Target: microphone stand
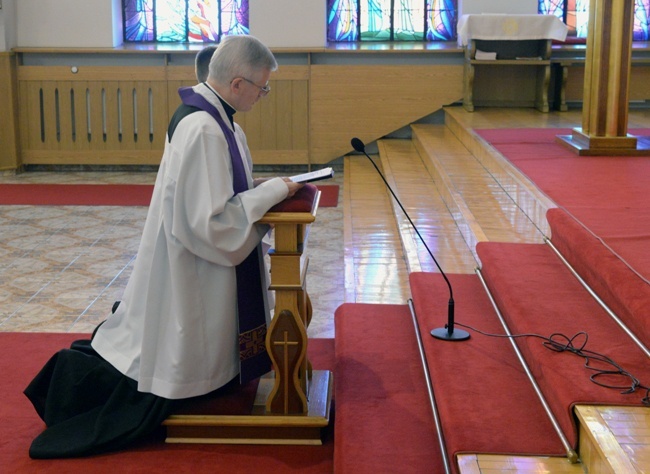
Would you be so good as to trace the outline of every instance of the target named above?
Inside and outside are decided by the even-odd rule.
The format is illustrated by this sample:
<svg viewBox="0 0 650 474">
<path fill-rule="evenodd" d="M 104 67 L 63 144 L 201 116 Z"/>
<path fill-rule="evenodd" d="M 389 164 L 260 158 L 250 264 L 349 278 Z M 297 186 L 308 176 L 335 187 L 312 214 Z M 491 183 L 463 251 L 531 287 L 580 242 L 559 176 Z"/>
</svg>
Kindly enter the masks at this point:
<svg viewBox="0 0 650 474">
<path fill-rule="evenodd" d="M 411 225 L 433 261 L 440 272 L 448 287 L 450 296 L 448 304 L 448 321 L 445 327 L 438 328 L 431 330 L 430 334 L 435 338 L 448 341 L 462 341 L 470 338 L 470 334 L 466 331 L 458 329 L 454 329 L 454 320 L 455 306 L 452 287 L 446 275 L 413 222 L 405 209 L 380 170 L 370 156 L 366 153 L 364 144 L 360 139 L 355 137 L 351 140 L 351 144 L 354 150 L 363 154 L 368 158 L 379 175 Z"/>
</svg>

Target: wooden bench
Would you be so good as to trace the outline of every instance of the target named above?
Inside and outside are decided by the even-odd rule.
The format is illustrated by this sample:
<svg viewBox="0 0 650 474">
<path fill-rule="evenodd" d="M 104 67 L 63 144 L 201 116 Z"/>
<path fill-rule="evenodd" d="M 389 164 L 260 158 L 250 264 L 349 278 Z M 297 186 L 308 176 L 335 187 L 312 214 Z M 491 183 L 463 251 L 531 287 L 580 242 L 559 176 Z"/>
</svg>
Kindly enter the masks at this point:
<svg viewBox="0 0 650 474">
<path fill-rule="evenodd" d="M 551 58 L 551 67 L 553 68 L 555 77 L 555 87 L 554 100 L 556 109 L 562 111 L 568 111 L 567 98 L 567 88 L 569 69 L 572 67 L 584 67 L 585 63 L 585 56 L 579 57 L 565 57 Z M 632 66 L 650 66 L 650 57 L 632 57 L 631 62 Z"/>
<path fill-rule="evenodd" d="M 517 41 L 499 40 L 486 40 L 472 39 L 465 49 L 464 72 L 464 92 L 463 105 L 466 110 L 472 112 L 476 102 L 480 105 L 521 105 L 525 103 L 520 96 L 525 94 L 531 86 L 530 81 L 526 74 L 517 74 L 517 70 L 525 69 L 534 71 L 533 78 L 534 97 L 532 104 L 541 112 L 549 112 L 548 94 L 551 72 L 551 40 L 521 40 Z M 477 68 L 483 69 L 485 74 L 484 95 L 489 91 L 490 99 L 475 100 L 475 90 L 477 86 L 475 82 Z M 491 60 L 476 59 L 477 50 L 496 53 L 496 59 Z M 508 87 L 495 87 L 495 85 L 502 85 L 504 76 L 509 78 Z M 492 76 L 488 75 L 491 71 L 495 72 Z"/>
</svg>

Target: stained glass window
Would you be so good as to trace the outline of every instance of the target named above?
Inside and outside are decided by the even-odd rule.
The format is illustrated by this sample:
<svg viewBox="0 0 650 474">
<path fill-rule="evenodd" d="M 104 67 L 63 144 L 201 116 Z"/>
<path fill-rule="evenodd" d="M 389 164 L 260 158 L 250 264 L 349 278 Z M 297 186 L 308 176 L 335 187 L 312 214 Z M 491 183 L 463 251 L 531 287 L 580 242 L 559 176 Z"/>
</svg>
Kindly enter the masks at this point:
<svg viewBox="0 0 650 474">
<path fill-rule="evenodd" d="M 457 10 L 457 0 L 328 0 L 327 7 L 328 16 L 327 29 L 327 40 L 334 42 L 375 41 L 447 41 L 454 40 L 456 36 Z"/>
<path fill-rule="evenodd" d="M 542 14 L 552 14 L 563 20 L 569 28 L 569 35 L 586 38 L 589 16 L 589 0 L 538 0 L 538 11 Z M 637 41 L 648 41 L 649 37 L 648 26 L 648 18 L 650 14 L 650 0 L 635 0 L 634 27 L 633 38 Z"/>
<path fill-rule="evenodd" d="M 650 0 L 636 0 L 635 4 L 634 21 L 634 28 L 633 39 L 636 41 L 646 41 L 650 40 L 649 22 L 650 10 Z"/>
<path fill-rule="evenodd" d="M 248 9 L 248 0 L 122 0 L 124 28 L 124 40 L 128 42 L 218 42 L 222 35 L 248 34 L 249 30 Z"/>
</svg>

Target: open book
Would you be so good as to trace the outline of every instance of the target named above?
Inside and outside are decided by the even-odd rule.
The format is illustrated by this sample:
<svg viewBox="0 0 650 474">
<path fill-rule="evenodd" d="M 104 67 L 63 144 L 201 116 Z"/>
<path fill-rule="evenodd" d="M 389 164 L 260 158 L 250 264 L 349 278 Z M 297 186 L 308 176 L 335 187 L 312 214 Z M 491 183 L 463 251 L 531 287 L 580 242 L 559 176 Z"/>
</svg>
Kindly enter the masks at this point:
<svg viewBox="0 0 650 474">
<path fill-rule="evenodd" d="M 297 175 L 290 177 L 291 181 L 298 183 L 305 183 L 327 179 L 331 179 L 334 175 L 334 171 L 331 167 L 327 167 L 319 170 L 307 173 Z"/>
</svg>

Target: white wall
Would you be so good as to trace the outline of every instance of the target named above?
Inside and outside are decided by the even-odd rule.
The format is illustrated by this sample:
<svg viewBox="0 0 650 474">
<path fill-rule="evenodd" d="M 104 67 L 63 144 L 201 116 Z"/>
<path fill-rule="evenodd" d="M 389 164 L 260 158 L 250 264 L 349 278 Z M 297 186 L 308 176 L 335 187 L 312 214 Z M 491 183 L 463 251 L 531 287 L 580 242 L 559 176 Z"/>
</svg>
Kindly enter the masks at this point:
<svg viewBox="0 0 650 474">
<path fill-rule="evenodd" d="M 115 16 L 121 12 L 121 0 L 16 0 L 17 46 L 24 47 L 113 47 L 122 44 L 121 23 L 121 16 Z"/>
<path fill-rule="evenodd" d="M 250 34 L 258 38 L 269 47 L 323 47 L 326 42 L 326 0 L 249 0 L 249 8 Z M 286 12 L 292 12 L 288 16 Z"/>
<path fill-rule="evenodd" d="M 2 7 L 0 11 L 0 52 L 16 46 L 23 47 L 114 47 L 122 44 L 121 0 L 0 0 Z M 250 0 L 250 32 L 270 47 L 320 47 L 326 44 L 326 0 Z M 537 13 L 537 0 L 459 0 L 459 14 L 496 13 L 531 14 Z M 289 10 L 292 14 L 286 15 Z"/>
<path fill-rule="evenodd" d="M 15 20 L 16 16 L 15 7 L 16 0 L 0 0 L 2 7 L 0 10 L 0 51 L 8 51 L 16 45 L 16 22 Z"/>
<path fill-rule="evenodd" d="M 122 44 L 121 0 L 1 0 L 4 9 L 0 9 L 0 21 L 6 17 L 4 4 L 16 1 L 16 26 L 16 41 L 6 49 L 16 46 L 25 47 L 114 47 Z M 250 32 L 270 47 L 317 47 L 324 46 L 326 41 L 326 2 L 322 0 L 250 0 Z M 2 23 L 0 23 L 0 36 L 3 36 Z M 289 10 L 292 14 L 286 15 Z"/>
<path fill-rule="evenodd" d="M 537 14 L 538 4 L 538 0 L 458 0 L 459 16 L 465 14 L 498 13 L 523 14 Z"/>
</svg>

